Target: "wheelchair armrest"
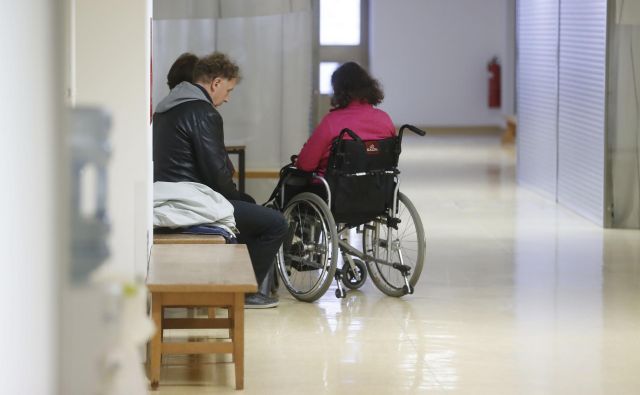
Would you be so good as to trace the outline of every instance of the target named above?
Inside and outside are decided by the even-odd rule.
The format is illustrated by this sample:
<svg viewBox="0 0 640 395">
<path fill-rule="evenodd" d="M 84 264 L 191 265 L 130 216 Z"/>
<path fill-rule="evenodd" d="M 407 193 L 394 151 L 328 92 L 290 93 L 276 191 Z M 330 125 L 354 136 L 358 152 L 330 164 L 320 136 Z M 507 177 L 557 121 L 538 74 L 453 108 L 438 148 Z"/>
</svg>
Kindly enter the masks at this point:
<svg viewBox="0 0 640 395">
<path fill-rule="evenodd" d="M 311 172 L 307 172 L 299 169 L 292 165 L 281 168 L 279 185 L 281 185 L 283 189 L 285 185 L 293 183 L 294 184 L 303 185 L 309 183 L 313 177 L 315 173 Z"/>
<path fill-rule="evenodd" d="M 332 200 L 332 196 L 330 187 L 326 179 L 322 176 L 314 172 L 312 175 L 313 178 L 318 180 L 322 183 L 325 188 L 327 199 L 327 204 L 329 208 L 331 208 Z"/>
<path fill-rule="evenodd" d="M 308 177 L 312 177 L 317 173 L 313 172 L 309 172 L 299 169 L 293 166 L 289 168 L 288 174 L 296 176 Z"/>
</svg>

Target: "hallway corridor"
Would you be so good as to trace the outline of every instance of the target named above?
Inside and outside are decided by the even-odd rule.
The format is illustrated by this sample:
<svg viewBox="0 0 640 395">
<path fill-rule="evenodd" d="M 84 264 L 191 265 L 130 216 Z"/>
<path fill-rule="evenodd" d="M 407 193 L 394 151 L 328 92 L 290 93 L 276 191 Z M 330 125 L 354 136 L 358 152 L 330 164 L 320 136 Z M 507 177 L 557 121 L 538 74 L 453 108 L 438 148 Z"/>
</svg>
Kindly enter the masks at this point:
<svg viewBox="0 0 640 395">
<path fill-rule="evenodd" d="M 350 291 L 344 300 L 335 299 L 332 288 L 316 304 L 304 304 L 293 299 L 283 287 L 280 292 L 280 305 L 276 310 L 246 310 L 246 354 L 245 391 L 234 391 L 233 368 L 220 357 L 174 356 L 164 359 L 160 389 L 153 394 L 275 394 L 279 395 L 352 394 L 563 394 L 640 394 L 640 230 L 604 230 L 533 192 L 515 185 L 515 148 L 501 146 L 498 135 L 436 135 L 423 138 L 406 135 L 401 158 L 401 190 L 413 200 L 421 215 L 427 235 L 427 257 L 415 294 L 397 300 L 383 295 L 369 280 L 360 291 Z M 208 364 L 195 366 L 192 358 L 204 359 Z M 212 331 L 193 332 L 197 336 L 212 336 Z"/>
</svg>

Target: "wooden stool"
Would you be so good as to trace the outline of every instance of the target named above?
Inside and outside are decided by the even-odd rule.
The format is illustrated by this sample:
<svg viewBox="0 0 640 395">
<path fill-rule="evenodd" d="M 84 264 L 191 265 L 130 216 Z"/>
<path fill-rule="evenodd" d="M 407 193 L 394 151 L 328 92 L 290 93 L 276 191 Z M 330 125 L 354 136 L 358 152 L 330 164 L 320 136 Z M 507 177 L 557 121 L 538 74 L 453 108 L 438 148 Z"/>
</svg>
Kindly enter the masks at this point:
<svg viewBox="0 0 640 395">
<path fill-rule="evenodd" d="M 246 173 L 245 166 L 245 153 L 246 145 L 236 145 L 232 146 L 226 146 L 226 152 L 229 154 L 238 154 L 238 163 L 239 167 L 238 172 L 238 191 L 245 193 L 245 180 L 246 176 L 245 171 Z"/>
<path fill-rule="evenodd" d="M 515 142 L 517 125 L 517 117 L 513 115 L 505 116 L 506 122 L 506 128 L 503 134 L 501 139 L 502 143 L 509 144 Z"/>
<path fill-rule="evenodd" d="M 236 389 L 242 389 L 244 382 L 244 299 L 245 293 L 257 291 L 257 284 L 246 245 L 178 244 L 156 245 L 152 248 L 147 285 L 151 293 L 152 315 L 157 331 L 151 341 L 150 352 L 150 377 L 152 390 L 159 386 L 161 358 L 163 354 L 186 354 L 231 353 L 235 367 Z M 228 328 L 230 333 L 230 341 L 216 342 L 164 342 L 163 329 L 193 329 L 195 328 Z M 221 307 L 228 308 L 229 319 L 211 317 L 204 319 L 191 318 L 177 319 L 165 319 L 164 308 L 169 307 Z"/>
</svg>

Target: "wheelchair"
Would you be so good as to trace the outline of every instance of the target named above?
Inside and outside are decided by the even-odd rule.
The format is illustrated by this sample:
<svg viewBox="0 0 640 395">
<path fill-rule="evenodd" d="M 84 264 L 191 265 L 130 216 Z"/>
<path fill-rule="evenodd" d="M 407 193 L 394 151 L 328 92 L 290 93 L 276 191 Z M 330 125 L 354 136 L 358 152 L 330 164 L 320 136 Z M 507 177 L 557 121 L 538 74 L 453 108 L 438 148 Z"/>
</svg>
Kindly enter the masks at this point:
<svg viewBox="0 0 640 395">
<path fill-rule="evenodd" d="M 364 141 L 353 131 L 345 128 L 332 143 L 327 170 L 324 176 L 294 168 L 295 156 L 290 164 L 281 169 L 279 182 L 266 204 L 282 212 L 289 225 L 288 233 L 276 257 L 276 266 L 281 281 L 291 294 L 300 301 L 312 302 L 324 295 L 335 279 L 337 285 L 335 294 L 339 299 L 346 296 L 345 288 L 353 290 L 360 288 L 369 276 L 378 289 L 387 295 L 397 297 L 412 294 L 423 268 L 426 244 L 423 225 L 416 209 L 408 197 L 399 191 L 398 165 L 403 132 L 405 128 L 423 137 L 425 132 L 411 125 L 403 125 L 395 137 L 379 140 Z M 351 245 L 349 241 L 353 228 L 361 241 L 361 248 Z M 344 264 L 338 269 L 339 253 Z"/>
</svg>

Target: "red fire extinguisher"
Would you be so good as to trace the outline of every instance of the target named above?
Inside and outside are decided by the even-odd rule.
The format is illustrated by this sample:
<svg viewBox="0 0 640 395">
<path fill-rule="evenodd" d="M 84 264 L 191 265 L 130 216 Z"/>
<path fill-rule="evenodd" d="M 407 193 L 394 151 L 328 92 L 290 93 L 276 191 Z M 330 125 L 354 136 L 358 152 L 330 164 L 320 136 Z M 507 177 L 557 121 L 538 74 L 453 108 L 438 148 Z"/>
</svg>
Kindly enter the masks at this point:
<svg viewBox="0 0 640 395">
<path fill-rule="evenodd" d="M 501 105 L 501 67 L 498 61 L 497 57 L 493 57 L 491 61 L 487 64 L 487 68 L 489 76 L 488 85 L 488 104 L 489 108 L 499 108 Z"/>
</svg>

